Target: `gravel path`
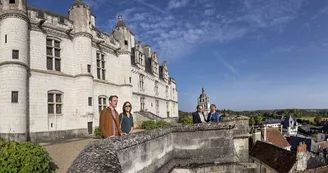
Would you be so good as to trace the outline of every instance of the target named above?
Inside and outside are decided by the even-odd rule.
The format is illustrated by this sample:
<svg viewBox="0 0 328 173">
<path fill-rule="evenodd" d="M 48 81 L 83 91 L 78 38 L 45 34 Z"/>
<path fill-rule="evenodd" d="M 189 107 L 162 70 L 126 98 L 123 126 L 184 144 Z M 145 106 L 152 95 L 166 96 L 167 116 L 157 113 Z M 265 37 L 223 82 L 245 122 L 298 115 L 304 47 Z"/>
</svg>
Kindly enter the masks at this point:
<svg viewBox="0 0 328 173">
<path fill-rule="evenodd" d="M 66 173 L 69 167 L 73 161 L 82 150 L 90 141 L 100 140 L 98 139 L 88 138 L 90 139 L 70 139 L 72 140 L 62 142 L 62 143 L 46 145 L 48 144 L 42 144 L 45 146 L 43 146 L 50 155 L 53 160 L 53 161 L 57 166 L 56 173 Z"/>
</svg>

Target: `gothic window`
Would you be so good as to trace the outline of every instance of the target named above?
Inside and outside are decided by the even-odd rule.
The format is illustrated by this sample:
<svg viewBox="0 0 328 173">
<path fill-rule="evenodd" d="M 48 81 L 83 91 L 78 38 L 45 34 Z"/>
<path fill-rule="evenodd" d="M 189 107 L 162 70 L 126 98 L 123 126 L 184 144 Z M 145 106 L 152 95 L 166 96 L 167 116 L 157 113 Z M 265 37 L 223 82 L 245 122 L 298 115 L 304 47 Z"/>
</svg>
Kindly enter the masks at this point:
<svg viewBox="0 0 328 173">
<path fill-rule="evenodd" d="M 15 0 L 9 0 L 9 4 L 15 4 Z"/>
<path fill-rule="evenodd" d="M 168 92 L 169 88 L 170 87 L 166 86 L 166 97 L 168 97 Z"/>
<path fill-rule="evenodd" d="M 47 39 L 46 44 L 47 49 L 46 47 L 47 57 L 47 69 L 50 70 L 61 71 L 61 58 L 60 53 L 61 55 L 60 42 L 57 40 L 51 39 Z"/>
<path fill-rule="evenodd" d="M 11 96 L 11 102 L 14 103 L 18 103 L 18 91 L 12 91 Z"/>
<path fill-rule="evenodd" d="M 145 99 L 146 98 L 142 97 L 140 99 L 140 111 L 144 111 L 145 109 Z"/>
<path fill-rule="evenodd" d="M 53 115 L 61 115 L 62 113 L 62 98 L 63 94 L 62 92 L 54 91 L 49 91 L 48 94 L 48 114 Z"/>
<path fill-rule="evenodd" d="M 126 39 L 124 42 L 125 45 L 128 45 L 128 41 Z"/>
<path fill-rule="evenodd" d="M 7 43 L 7 35 L 5 35 L 5 43 Z"/>
<path fill-rule="evenodd" d="M 105 96 L 99 96 L 98 99 L 98 106 L 99 112 L 100 112 L 106 108 L 107 106 L 107 97 Z"/>
<path fill-rule="evenodd" d="M 144 89 L 144 75 L 140 74 L 139 77 L 139 85 L 140 89 Z"/>
<path fill-rule="evenodd" d="M 97 53 L 96 55 L 97 63 L 97 78 L 103 80 L 105 80 L 105 72 L 106 74 L 105 65 L 105 55 L 101 53 Z"/>
<path fill-rule="evenodd" d="M 155 94 L 158 95 L 159 94 L 159 90 L 158 85 L 159 84 L 158 81 L 155 81 Z"/>
</svg>

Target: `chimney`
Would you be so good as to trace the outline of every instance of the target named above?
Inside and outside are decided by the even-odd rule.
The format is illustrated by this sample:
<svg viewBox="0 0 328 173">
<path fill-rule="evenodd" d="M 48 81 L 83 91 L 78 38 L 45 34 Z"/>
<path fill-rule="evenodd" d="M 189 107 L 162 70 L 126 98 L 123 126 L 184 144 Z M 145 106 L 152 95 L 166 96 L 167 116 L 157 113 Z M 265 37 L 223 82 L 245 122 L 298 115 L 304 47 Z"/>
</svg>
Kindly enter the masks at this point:
<svg viewBox="0 0 328 173">
<path fill-rule="evenodd" d="M 258 131 L 255 130 L 252 135 L 253 141 L 254 146 L 256 142 L 257 141 L 262 141 L 261 138 L 261 133 L 262 132 Z"/>
<path fill-rule="evenodd" d="M 265 126 L 261 128 L 261 133 L 263 137 L 263 140 L 262 141 L 266 142 L 267 138 L 267 132 L 266 131 L 267 127 Z"/>
<path fill-rule="evenodd" d="M 306 156 L 307 150 L 307 146 L 304 142 L 300 142 L 298 146 L 297 145 L 296 161 L 296 167 L 297 171 L 303 171 L 307 169 L 307 154 Z"/>
</svg>

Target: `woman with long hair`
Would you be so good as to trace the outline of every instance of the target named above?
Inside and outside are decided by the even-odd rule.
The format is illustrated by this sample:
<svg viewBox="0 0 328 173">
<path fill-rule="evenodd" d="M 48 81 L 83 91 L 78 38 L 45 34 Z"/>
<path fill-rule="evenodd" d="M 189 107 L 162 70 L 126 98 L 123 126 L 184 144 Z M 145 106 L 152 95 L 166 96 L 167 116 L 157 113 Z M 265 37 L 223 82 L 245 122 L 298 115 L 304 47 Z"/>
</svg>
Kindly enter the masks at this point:
<svg viewBox="0 0 328 173">
<path fill-rule="evenodd" d="M 133 116 L 131 112 L 132 110 L 132 106 L 130 102 L 128 101 L 126 101 L 123 105 L 123 109 L 122 107 L 123 112 L 119 115 L 119 121 L 121 125 L 121 129 L 123 134 L 128 134 L 132 132 L 133 130 L 133 126 L 134 122 L 133 120 Z"/>
</svg>

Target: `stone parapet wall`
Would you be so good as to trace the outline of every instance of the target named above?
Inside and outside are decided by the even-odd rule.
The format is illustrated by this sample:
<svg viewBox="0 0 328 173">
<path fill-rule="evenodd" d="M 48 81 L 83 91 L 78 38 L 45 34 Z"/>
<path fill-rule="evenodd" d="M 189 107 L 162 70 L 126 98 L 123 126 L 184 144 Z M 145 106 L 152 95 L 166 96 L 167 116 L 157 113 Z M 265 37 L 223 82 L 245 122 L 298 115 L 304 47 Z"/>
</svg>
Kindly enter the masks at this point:
<svg viewBox="0 0 328 173">
<path fill-rule="evenodd" d="M 125 136 L 111 138 L 89 143 L 75 160 L 67 172 L 102 172 L 147 173 L 151 172 L 162 173 L 172 172 L 175 169 L 185 169 L 201 167 L 212 165 L 240 164 L 248 161 L 248 118 L 242 117 L 219 123 L 213 123 L 170 127 L 145 131 Z M 225 166 L 228 173 L 232 166 Z"/>
</svg>

